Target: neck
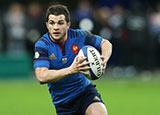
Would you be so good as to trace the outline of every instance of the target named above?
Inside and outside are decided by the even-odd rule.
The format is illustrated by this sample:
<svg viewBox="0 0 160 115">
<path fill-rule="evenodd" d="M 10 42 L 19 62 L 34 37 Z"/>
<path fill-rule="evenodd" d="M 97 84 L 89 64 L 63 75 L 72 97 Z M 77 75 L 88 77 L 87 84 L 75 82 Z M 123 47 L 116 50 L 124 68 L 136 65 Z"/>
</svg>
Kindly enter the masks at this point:
<svg viewBox="0 0 160 115">
<path fill-rule="evenodd" d="M 49 34 L 50 39 L 55 43 L 62 44 L 64 44 L 67 40 L 67 34 L 65 34 L 65 36 L 58 40 L 55 39 Z"/>
</svg>

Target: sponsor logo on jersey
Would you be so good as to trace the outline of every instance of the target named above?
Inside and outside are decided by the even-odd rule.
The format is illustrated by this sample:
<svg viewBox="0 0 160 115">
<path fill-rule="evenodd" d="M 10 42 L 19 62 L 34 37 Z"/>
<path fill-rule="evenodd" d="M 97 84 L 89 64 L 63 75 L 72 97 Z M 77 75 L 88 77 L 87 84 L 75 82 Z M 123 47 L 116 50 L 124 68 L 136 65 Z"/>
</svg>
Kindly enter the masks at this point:
<svg viewBox="0 0 160 115">
<path fill-rule="evenodd" d="M 78 45 L 73 45 L 72 47 L 72 51 L 75 55 L 76 54 L 79 52 L 79 48 Z"/>
<path fill-rule="evenodd" d="M 49 57 L 49 58 L 54 60 L 58 58 L 54 55 L 54 54 L 53 52 Z"/>
<path fill-rule="evenodd" d="M 96 95 L 93 99 L 93 100 L 97 100 L 100 101 L 100 98 L 97 96 Z"/>
</svg>

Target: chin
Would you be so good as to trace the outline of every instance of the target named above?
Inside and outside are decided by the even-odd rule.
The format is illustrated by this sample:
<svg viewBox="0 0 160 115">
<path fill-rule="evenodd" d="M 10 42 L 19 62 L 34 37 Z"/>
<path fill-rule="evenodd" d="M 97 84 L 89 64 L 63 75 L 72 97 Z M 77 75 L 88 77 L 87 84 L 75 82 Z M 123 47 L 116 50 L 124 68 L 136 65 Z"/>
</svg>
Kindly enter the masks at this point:
<svg viewBox="0 0 160 115">
<path fill-rule="evenodd" d="M 62 38 L 58 36 L 55 36 L 50 34 L 50 36 L 54 41 L 58 42 L 62 40 Z"/>
<path fill-rule="evenodd" d="M 57 40 L 55 41 L 60 40 L 60 38 L 54 37 L 54 40 Z"/>
<path fill-rule="evenodd" d="M 57 41 L 61 41 L 61 38 L 57 38 L 55 36 L 53 40 L 59 42 Z"/>
</svg>

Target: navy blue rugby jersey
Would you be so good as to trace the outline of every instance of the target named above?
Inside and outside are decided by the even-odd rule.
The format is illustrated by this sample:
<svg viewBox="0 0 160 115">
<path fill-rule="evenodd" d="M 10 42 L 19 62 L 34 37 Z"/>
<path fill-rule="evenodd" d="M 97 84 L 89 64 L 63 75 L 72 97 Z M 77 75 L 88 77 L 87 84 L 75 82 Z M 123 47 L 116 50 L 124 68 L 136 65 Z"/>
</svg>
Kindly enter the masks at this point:
<svg viewBox="0 0 160 115">
<path fill-rule="evenodd" d="M 54 69 L 56 70 L 68 67 L 71 65 L 74 59 L 78 53 L 81 48 L 85 45 L 91 45 L 97 48 L 98 49 L 100 49 L 100 46 L 102 39 L 100 36 L 94 35 L 86 31 L 85 31 L 78 29 L 76 30 L 72 29 L 68 29 L 68 37 L 66 41 L 63 45 L 55 43 L 49 38 L 49 34 L 47 33 L 43 36 L 42 36 L 40 40 L 36 42 L 35 47 L 34 65 L 33 63 L 34 69 L 38 68 L 36 67 L 45 67 L 49 69 Z M 63 79 L 53 83 L 48 83 L 48 88 L 52 98 L 53 103 L 56 104 L 62 103 L 62 104 L 70 100 L 75 97 L 82 92 L 83 92 L 86 87 L 92 83 L 81 73 L 79 74 L 71 75 Z"/>
</svg>

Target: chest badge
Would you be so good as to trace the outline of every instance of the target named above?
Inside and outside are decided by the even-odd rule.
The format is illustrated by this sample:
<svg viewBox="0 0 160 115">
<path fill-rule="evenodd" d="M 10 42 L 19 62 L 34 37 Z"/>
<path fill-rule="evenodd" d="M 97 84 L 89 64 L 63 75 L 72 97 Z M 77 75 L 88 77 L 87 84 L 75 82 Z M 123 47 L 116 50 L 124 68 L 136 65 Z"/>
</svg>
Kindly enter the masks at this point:
<svg viewBox="0 0 160 115">
<path fill-rule="evenodd" d="M 76 54 L 79 52 L 79 48 L 78 45 L 73 45 L 72 48 L 71 48 L 73 53 Z"/>
<path fill-rule="evenodd" d="M 67 58 L 62 58 L 62 63 L 65 64 L 67 63 Z"/>
</svg>

